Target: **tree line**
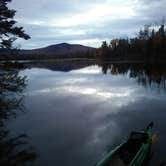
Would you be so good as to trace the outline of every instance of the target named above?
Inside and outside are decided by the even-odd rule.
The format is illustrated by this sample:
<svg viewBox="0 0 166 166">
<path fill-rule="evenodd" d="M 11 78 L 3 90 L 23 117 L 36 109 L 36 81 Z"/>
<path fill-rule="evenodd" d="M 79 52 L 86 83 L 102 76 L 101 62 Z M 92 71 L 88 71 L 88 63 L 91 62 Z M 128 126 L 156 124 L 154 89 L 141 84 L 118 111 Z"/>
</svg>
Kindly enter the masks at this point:
<svg viewBox="0 0 166 166">
<path fill-rule="evenodd" d="M 149 25 L 144 25 L 144 29 L 140 30 L 136 37 L 132 38 L 128 38 L 112 39 L 109 44 L 105 41 L 104 40 L 101 46 L 98 50 L 98 54 L 100 58 L 107 59 L 119 59 L 124 60 L 133 59 L 146 60 L 161 60 L 161 58 L 166 58 L 166 31 L 164 23 L 163 23 L 159 26 L 155 26 L 153 27 Z"/>
</svg>

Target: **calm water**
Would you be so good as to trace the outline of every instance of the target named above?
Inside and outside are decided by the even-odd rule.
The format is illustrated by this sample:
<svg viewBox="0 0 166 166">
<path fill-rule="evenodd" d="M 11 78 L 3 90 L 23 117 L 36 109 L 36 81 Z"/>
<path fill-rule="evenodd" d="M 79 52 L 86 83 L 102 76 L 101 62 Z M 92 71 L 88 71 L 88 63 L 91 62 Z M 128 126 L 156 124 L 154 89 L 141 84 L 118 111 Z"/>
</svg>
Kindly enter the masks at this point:
<svg viewBox="0 0 166 166">
<path fill-rule="evenodd" d="M 108 64 L 93 62 L 61 62 L 42 64 L 38 63 L 32 64 L 25 64 L 24 69 L 20 70 L 19 75 L 27 76 L 27 85 L 23 92 L 24 97 L 23 102 L 23 111 L 18 113 L 15 119 L 6 122 L 7 127 L 10 131 L 10 135 L 15 136 L 19 134 L 27 134 L 29 143 L 33 148 L 37 154 L 37 158 L 34 164 L 41 166 L 50 166 L 54 165 L 61 166 L 93 166 L 103 155 L 126 139 L 132 130 L 138 130 L 144 128 L 149 122 L 154 121 L 154 131 L 158 136 L 158 140 L 153 147 L 153 165 L 157 165 L 161 161 L 166 160 L 166 146 L 165 142 L 166 136 L 166 88 L 165 84 L 166 72 L 164 65 L 151 65 L 135 64 L 131 65 L 127 64 Z"/>
</svg>

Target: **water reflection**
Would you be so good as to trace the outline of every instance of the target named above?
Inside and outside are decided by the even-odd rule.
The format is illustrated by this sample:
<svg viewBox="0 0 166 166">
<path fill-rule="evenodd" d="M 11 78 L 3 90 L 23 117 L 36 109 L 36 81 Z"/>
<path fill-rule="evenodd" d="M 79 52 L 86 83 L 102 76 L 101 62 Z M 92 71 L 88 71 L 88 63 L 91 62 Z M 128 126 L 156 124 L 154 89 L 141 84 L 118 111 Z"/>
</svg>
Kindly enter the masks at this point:
<svg viewBox="0 0 166 166">
<path fill-rule="evenodd" d="M 133 63 L 134 64 L 123 63 L 117 64 L 119 63 L 112 64 L 106 63 L 101 65 L 103 73 L 105 74 L 109 73 L 113 75 L 125 74 L 129 74 L 129 77 L 132 78 L 136 79 L 138 83 L 144 86 L 151 86 L 149 87 L 156 86 L 153 84 L 155 84 L 161 87 L 157 87 L 160 88 L 165 89 L 166 87 L 166 68 L 165 64 L 151 64 L 137 63 L 139 64 Z"/>
<path fill-rule="evenodd" d="M 11 131 L 7 129 L 6 124 L 10 119 L 17 116 L 17 111 L 21 109 L 23 105 L 22 104 L 23 97 L 21 94 L 26 85 L 26 77 L 19 76 L 19 70 L 10 66 L 6 65 L 1 65 L 0 72 L 0 165 L 7 166 L 27 165 L 28 163 L 31 164 L 36 158 L 36 153 L 29 149 L 28 143 L 28 139 L 26 134 L 23 134 L 15 136 L 11 136 L 10 132 Z"/>
<path fill-rule="evenodd" d="M 63 63 L 52 63 L 33 64 L 24 64 L 23 69 L 19 74 L 26 75 L 28 79 L 28 83 L 25 93 L 24 107 L 29 110 L 26 115 L 18 117 L 13 123 L 9 124 L 9 128 L 16 132 L 23 131 L 27 131 L 40 154 L 37 164 L 41 166 L 50 165 L 55 165 L 65 166 L 69 165 L 76 166 L 92 166 L 100 159 L 102 155 L 119 144 L 127 138 L 129 133 L 133 130 L 138 130 L 144 128 L 150 121 L 154 121 L 155 126 L 154 130 L 158 135 L 158 142 L 153 147 L 154 154 L 151 165 L 157 165 L 161 160 L 165 160 L 166 149 L 165 142 L 166 135 L 165 120 L 166 113 L 165 111 L 166 105 L 165 80 L 165 65 L 139 64 L 125 64 L 98 62 L 95 61 L 81 62 L 68 61 Z M 68 68 L 64 70 L 66 64 Z"/>
<path fill-rule="evenodd" d="M 61 61 L 63 60 L 59 61 L 46 61 L 36 62 L 38 61 L 32 62 L 26 62 L 18 64 L 23 66 L 21 67 L 23 68 L 41 68 L 48 69 L 53 71 L 68 72 L 72 71 L 76 73 L 85 74 L 95 74 L 99 73 L 115 75 L 123 74 L 126 75 L 128 74 L 130 78 L 132 78 L 136 79 L 138 83 L 144 86 L 151 86 L 160 85 L 159 89 L 160 88 L 165 89 L 166 87 L 166 65 L 163 63 L 151 63 L 147 64 L 141 63 L 114 63 L 99 61 L 90 60 L 88 61 L 84 61 L 76 60 L 78 61 L 72 60 Z M 97 67 L 89 68 L 85 68 L 92 65 Z"/>
</svg>

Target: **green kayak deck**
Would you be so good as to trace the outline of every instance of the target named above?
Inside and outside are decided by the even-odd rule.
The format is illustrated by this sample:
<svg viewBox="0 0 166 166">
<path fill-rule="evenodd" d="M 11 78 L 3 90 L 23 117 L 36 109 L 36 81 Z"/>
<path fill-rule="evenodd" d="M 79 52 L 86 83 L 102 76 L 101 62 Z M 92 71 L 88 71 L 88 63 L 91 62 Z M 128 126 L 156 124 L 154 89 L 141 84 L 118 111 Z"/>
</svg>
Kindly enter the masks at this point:
<svg viewBox="0 0 166 166">
<path fill-rule="evenodd" d="M 146 129 L 142 131 L 136 132 L 131 132 L 129 139 L 115 148 L 115 149 L 109 152 L 96 166 L 142 166 L 145 161 L 149 155 L 151 149 L 152 139 L 152 131 L 153 123 L 150 123 Z"/>
</svg>

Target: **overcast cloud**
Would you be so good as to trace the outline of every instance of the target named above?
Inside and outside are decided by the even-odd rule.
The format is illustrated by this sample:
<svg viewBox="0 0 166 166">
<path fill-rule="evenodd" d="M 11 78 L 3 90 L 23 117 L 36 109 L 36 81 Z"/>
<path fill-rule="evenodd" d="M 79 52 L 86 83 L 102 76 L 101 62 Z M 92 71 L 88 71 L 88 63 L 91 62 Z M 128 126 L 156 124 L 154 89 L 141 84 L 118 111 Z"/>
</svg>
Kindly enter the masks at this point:
<svg viewBox="0 0 166 166">
<path fill-rule="evenodd" d="M 103 1 L 99 0 L 13 0 L 9 6 L 17 11 L 15 19 L 19 22 L 19 25 L 23 26 L 27 33 L 31 36 L 30 40 L 26 41 L 19 39 L 17 43 L 21 44 L 22 48 L 30 49 L 33 48 L 37 48 L 53 44 L 64 42 L 82 44 L 96 47 L 100 46 L 101 42 L 104 40 L 109 40 L 116 37 L 127 37 L 134 36 L 138 30 L 146 24 L 157 22 L 163 19 L 162 18 L 166 16 L 166 0 L 107 0 Z"/>
</svg>

